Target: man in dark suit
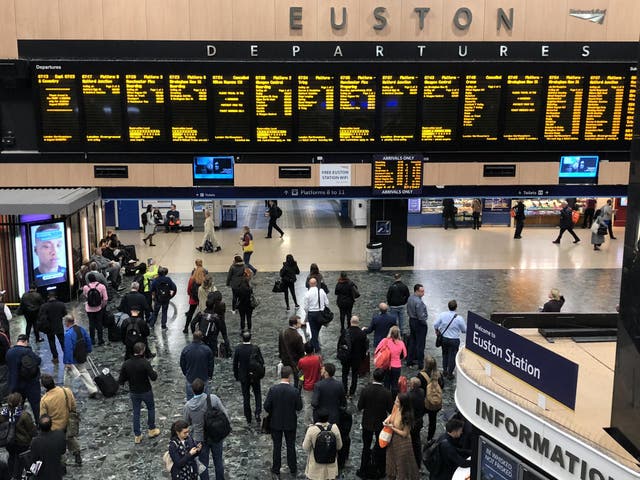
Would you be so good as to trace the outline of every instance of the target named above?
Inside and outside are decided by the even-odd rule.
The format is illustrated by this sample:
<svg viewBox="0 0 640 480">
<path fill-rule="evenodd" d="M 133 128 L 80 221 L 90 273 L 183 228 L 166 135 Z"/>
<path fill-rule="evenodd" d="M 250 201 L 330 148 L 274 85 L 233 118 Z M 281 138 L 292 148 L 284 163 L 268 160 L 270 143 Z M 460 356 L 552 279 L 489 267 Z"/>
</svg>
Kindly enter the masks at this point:
<svg viewBox="0 0 640 480">
<path fill-rule="evenodd" d="M 388 313 L 388 305 L 385 303 L 380 303 L 379 306 L 380 313 L 373 316 L 370 326 L 367 328 L 363 328 L 364 333 L 367 334 L 374 332 L 374 349 L 376 348 L 381 340 L 386 337 L 391 327 L 397 324 L 397 316 Z"/>
<path fill-rule="evenodd" d="M 458 441 L 463 434 L 464 426 L 464 422 L 455 418 L 453 418 L 447 422 L 445 428 L 446 432 L 438 439 L 440 454 L 440 469 L 435 473 L 430 475 L 430 480 L 450 480 L 458 467 L 466 468 L 471 466 L 471 462 L 467 458 L 471 452 L 459 448 Z"/>
<path fill-rule="evenodd" d="M 64 330 L 63 319 L 67 314 L 66 304 L 57 299 L 55 292 L 51 292 L 48 296 L 48 300 L 41 306 L 39 311 L 38 326 L 39 331 L 46 334 L 52 356 L 52 362 L 56 365 L 59 361 L 58 352 L 55 341 L 57 337 L 64 356 Z"/>
<path fill-rule="evenodd" d="M 66 439 L 64 430 L 51 430 L 52 425 L 51 418 L 47 415 L 43 415 L 38 421 L 40 432 L 31 442 L 31 458 L 33 462 L 41 461 L 42 463 L 38 477 L 51 480 L 62 480 L 63 476 L 62 456 L 66 451 Z"/>
<path fill-rule="evenodd" d="M 346 361 L 342 361 L 342 381 L 345 392 L 349 391 L 349 397 L 353 396 L 356 392 L 359 368 L 366 355 L 368 347 L 368 340 L 365 334 L 359 327 L 359 317 L 353 315 L 350 320 L 350 327 L 344 332 L 343 336 L 350 344 L 349 355 Z M 348 387 L 348 378 L 350 369 L 352 380 L 350 390 Z"/>
<path fill-rule="evenodd" d="M 297 462 L 295 444 L 297 421 L 297 412 L 302 409 L 302 401 L 299 391 L 290 385 L 292 370 L 290 366 L 283 366 L 281 373 L 281 379 L 280 383 L 270 388 L 265 399 L 264 408 L 271 418 L 270 424 L 273 447 L 272 479 L 280 479 L 282 437 L 285 436 L 287 455 L 287 463 L 292 477 L 297 476 Z"/>
<path fill-rule="evenodd" d="M 262 366 L 262 374 L 264 374 L 264 362 L 259 346 L 251 344 L 251 331 L 245 331 L 241 334 L 243 343 L 236 347 L 233 357 L 233 369 L 235 380 L 240 382 L 243 398 L 244 415 L 249 425 L 252 419 L 250 401 L 250 389 L 252 389 L 255 397 L 255 416 L 258 427 L 260 427 L 262 402 L 260 381 L 261 377 L 251 370 L 250 364 L 252 355 L 254 351 L 259 362 Z"/>
<path fill-rule="evenodd" d="M 338 423 L 340 418 L 340 407 L 346 407 L 346 402 L 345 391 L 342 383 L 334 378 L 336 367 L 331 363 L 325 363 L 321 371 L 321 375 L 323 379 L 315 384 L 311 403 L 313 408 L 313 419 L 314 423 L 318 423 L 317 411 L 324 410 L 329 413 L 329 423 Z"/>
<path fill-rule="evenodd" d="M 383 386 L 385 371 L 381 369 L 375 369 L 373 373 L 373 382 L 365 387 L 361 392 L 358 403 L 358 410 L 363 411 L 362 420 L 362 430 L 363 448 L 360 468 L 355 474 L 362 478 L 384 478 L 386 466 L 385 450 L 380 448 L 378 442 L 378 436 L 383 427 L 382 422 L 390 413 L 393 407 L 393 398 L 391 392 Z M 371 460 L 371 443 L 374 439 L 373 458 L 373 466 Z"/>
<path fill-rule="evenodd" d="M 294 384 L 297 389 L 298 386 L 298 361 L 305 356 L 304 344 L 298 330 L 301 326 L 300 317 L 296 315 L 292 315 L 289 320 L 289 326 L 279 335 L 279 356 L 283 365 L 291 367 L 294 377 Z"/>
</svg>

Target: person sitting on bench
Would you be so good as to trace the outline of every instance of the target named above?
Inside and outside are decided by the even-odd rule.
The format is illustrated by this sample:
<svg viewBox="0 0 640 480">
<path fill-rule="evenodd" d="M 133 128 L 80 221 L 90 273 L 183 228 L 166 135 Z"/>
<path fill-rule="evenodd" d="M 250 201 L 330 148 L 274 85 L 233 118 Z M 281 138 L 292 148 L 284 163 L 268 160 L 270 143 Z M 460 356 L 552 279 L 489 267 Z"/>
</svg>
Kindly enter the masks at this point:
<svg viewBox="0 0 640 480">
<path fill-rule="evenodd" d="M 176 210 L 176 205 L 172 203 L 171 208 L 167 213 L 166 218 L 166 231 L 168 232 L 175 231 L 180 232 L 181 230 L 180 226 L 181 224 L 179 211 Z"/>
</svg>

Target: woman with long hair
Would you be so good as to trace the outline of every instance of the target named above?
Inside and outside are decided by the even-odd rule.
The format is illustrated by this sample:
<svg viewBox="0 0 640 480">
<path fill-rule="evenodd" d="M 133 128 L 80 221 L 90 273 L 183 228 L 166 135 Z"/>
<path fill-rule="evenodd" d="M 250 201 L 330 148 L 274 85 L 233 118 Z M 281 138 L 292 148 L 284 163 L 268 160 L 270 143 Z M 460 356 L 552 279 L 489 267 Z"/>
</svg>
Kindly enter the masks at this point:
<svg viewBox="0 0 640 480">
<path fill-rule="evenodd" d="M 196 459 L 199 455 L 202 448 L 202 443 L 196 445 L 193 439 L 189 434 L 189 425 L 183 420 L 176 420 L 171 427 L 171 437 L 168 450 L 173 463 L 171 470 L 171 476 L 172 480 L 198 480 L 198 475 Z"/>
<path fill-rule="evenodd" d="M 337 304 L 339 308 L 340 323 L 341 333 L 344 329 L 349 327 L 349 323 L 352 315 L 353 306 L 356 298 L 359 294 L 357 287 L 349 278 L 346 272 L 341 272 L 334 292 L 337 297 Z"/>
<path fill-rule="evenodd" d="M 199 304 L 199 300 L 198 291 L 200 287 L 204 282 L 206 275 L 206 271 L 203 266 L 199 265 L 196 259 L 196 265 L 197 265 L 188 281 L 187 289 L 189 308 L 187 312 L 185 313 L 186 317 L 185 325 L 183 329 L 183 333 L 188 333 L 188 327 Z"/>
<path fill-rule="evenodd" d="M 252 327 L 252 316 L 253 308 L 251 302 L 252 288 L 251 284 L 252 272 L 249 268 L 245 268 L 243 277 L 237 289 L 237 307 L 240 315 L 241 327 L 241 332 L 245 330 L 245 326 L 248 331 L 251 331 Z"/>
<path fill-rule="evenodd" d="M 391 358 L 389 371 L 387 370 L 384 383 L 385 387 L 389 389 L 394 397 L 398 394 L 398 382 L 401 373 L 402 359 L 406 358 L 407 354 L 406 346 L 400 338 L 400 332 L 398 326 L 393 325 L 390 329 L 387 337 L 380 342 L 376 348 L 376 353 L 385 348 L 389 349 Z"/>
<path fill-rule="evenodd" d="M 292 254 L 288 254 L 279 273 L 280 275 L 287 310 L 290 310 L 289 293 L 290 291 L 296 309 L 299 308 L 295 291 L 295 285 L 297 278 L 297 276 L 300 272 L 298 265 Z"/>
<path fill-rule="evenodd" d="M 436 359 L 430 355 L 427 354 L 424 359 L 424 364 L 423 368 L 416 377 L 420 380 L 421 386 L 425 393 L 427 392 L 428 386 L 431 382 L 437 382 L 441 389 L 444 388 L 444 382 L 443 377 L 438 370 Z M 441 408 L 433 410 L 426 408 L 429 420 L 427 442 L 433 439 L 435 433 L 437 420 L 437 414 Z"/>
<path fill-rule="evenodd" d="M 149 246 L 156 246 L 153 243 L 153 237 L 156 231 L 156 224 L 153 215 L 153 205 L 149 204 L 144 214 L 144 218 L 146 218 L 146 222 L 143 222 L 143 230 L 146 237 L 142 238 L 145 245 L 149 242 Z"/>
<path fill-rule="evenodd" d="M 206 306 L 206 302 L 209 294 L 213 292 L 218 291 L 213 281 L 213 276 L 210 274 L 206 274 L 203 281 L 198 290 L 198 307 L 196 312 L 200 312 L 205 310 Z"/>
<path fill-rule="evenodd" d="M 418 480 L 420 477 L 418 466 L 415 460 L 410 434 L 414 421 L 413 409 L 409 395 L 406 393 L 401 393 L 395 400 L 393 411 L 384 421 L 383 425 L 392 429 L 393 433 L 391 440 L 386 449 L 386 472 L 388 480 Z"/>
<path fill-rule="evenodd" d="M 257 272 L 257 269 L 251 265 L 250 260 L 251 256 L 254 251 L 254 245 L 253 236 L 248 226 L 244 226 L 240 244 L 243 250 L 243 257 L 244 263 L 246 268 L 250 269 L 254 276 Z"/>
<path fill-rule="evenodd" d="M 313 262 L 310 266 L 310 270 L 305 283 L 305 286 L 308 290 L 309 286 L 309 281 L 312 277 L 316 279 L 318 288 L 323 288 L 327 294 L 328 293 L 328 289 L 324 282 L 323 277 L 321 273 L 317 264 Z"/>
</svg>

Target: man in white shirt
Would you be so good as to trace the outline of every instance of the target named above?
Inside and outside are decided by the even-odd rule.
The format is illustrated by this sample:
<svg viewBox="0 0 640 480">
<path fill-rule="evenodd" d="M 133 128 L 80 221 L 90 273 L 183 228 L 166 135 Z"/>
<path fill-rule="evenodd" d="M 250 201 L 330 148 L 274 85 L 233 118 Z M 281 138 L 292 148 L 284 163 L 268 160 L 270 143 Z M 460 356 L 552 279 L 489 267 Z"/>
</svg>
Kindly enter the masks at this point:
<svg viewBox="0 0 640 480">
<path fill-rule="evenodd" d="M 320 353 L 319 333 L 322 325 L 321 320 L 322 310 L 329 305 L 329 301 L 325 291 L 317 287 L 317 280 L 314 278 L 309 278 L 309 288 L 305 295 L 303 302 L 303 307 L 306 314 L 306 319 L 311 329 L 311 339 L 310 341 L 313 346 L 316 353 Z"/>
</svg>

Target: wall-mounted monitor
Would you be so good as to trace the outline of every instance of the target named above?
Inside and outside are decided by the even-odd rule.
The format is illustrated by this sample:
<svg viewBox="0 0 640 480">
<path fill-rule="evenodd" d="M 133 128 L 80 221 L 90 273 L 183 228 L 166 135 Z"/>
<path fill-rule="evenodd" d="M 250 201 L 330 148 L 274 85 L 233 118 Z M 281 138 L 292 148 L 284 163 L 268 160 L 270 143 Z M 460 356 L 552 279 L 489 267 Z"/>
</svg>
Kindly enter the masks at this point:
<svg viewBox="0 0 640 480">
<path fill-rule="evenodd" d="M 65 227 L 63 222 L 57 222 L 30 226 L 32 272 L 34 281 L 36 286 L 40 287 L 62 283 L 67 281 L 68 277 L 67 273 L 66 242 Z"/>
<path fill-rule="evenodd" d="M 193 175 L 194 185 L 233 185 L 234 175 L 234 156 L 228 155 L 223 156 L 195 156 L 193 162 Z"/>
<path fill-rule="evenodd" d="M 599 157 L 594 155 L 589 155 L 581 156 L 578 155 L 574 156 L 564 156 L 560 157 L 559 176 L 560 183 L 596 183 L 598 174 Z"/>
</svg>

